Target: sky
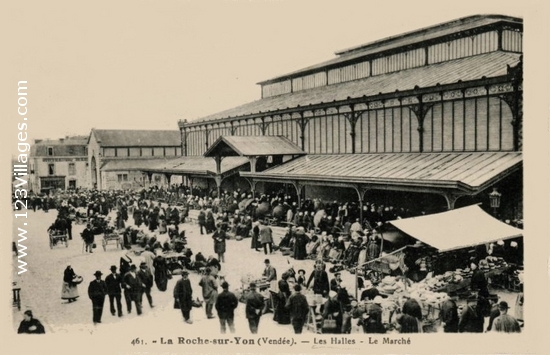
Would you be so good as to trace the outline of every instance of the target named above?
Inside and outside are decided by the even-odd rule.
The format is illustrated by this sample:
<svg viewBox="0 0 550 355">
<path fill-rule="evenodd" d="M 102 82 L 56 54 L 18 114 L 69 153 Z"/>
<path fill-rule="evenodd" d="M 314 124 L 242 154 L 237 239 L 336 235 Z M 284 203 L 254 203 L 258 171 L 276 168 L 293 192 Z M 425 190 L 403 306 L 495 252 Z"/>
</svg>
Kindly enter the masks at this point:
<svg viewBox="0 0 550 355">
<path fill-rule="evenodd" d="M 9 38 L 4 56 L 8 61 L 7 79 L 2 85 L 8 108 L 11 128 L 16 134 L 17 82 L 25 79 L 28 83 L 28 139 L 60 138 L 69 135 L 88 135 L 91 129 L 178 129 L 178 119 L 192 120 L 252 101 L 260 99 L 260 87 L 257 82 L 333 58 L 336 51 L 466 16 L 489 13 L 523 17 L 536 11 L 536 6 L 527 7 L 524 2 L 489 2 L 461 1 L 449 6 L 447 2 L 295 1 L 155 1 L 135 0 L 80 2 L 54 1 L 12 1 L 8 6 L 9 20 L 5 29 Z"/>
</svg>

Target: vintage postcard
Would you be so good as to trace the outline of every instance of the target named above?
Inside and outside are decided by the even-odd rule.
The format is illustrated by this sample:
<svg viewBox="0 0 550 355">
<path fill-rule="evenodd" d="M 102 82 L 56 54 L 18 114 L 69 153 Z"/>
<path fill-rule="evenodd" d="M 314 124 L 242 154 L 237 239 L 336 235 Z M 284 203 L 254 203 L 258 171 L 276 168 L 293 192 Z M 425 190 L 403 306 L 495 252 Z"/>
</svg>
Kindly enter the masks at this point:
<svg viewBox="0 0 550 355">
<path fill-rule="evenodd" d="M 548 312 L 548 83 L 548 6 L 541 2 L 503 2 L 229 1 L 123 1 L 110 2 L 30 1 L 5 3 L 4 80 L 2 99 L 6 120 L 2 130 L 4 166 L 2 224 L 4 233 L 2 350 L 9 354 L 89 353 L 94 354 L 262 354 L 545 354 Z"/>
</svg>

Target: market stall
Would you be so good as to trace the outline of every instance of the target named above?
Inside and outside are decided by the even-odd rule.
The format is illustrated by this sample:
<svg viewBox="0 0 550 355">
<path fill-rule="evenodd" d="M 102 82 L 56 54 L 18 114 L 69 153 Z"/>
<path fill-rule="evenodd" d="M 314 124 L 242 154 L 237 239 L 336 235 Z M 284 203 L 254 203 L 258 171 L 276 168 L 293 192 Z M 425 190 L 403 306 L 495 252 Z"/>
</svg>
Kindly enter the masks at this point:
<svg viewBox="0 0 550 355">
<path fill-rule="evenodd" d="M 387 241 L 403 240 L 398 233 L 417 242 L 389 251 L 382 251 L 380 257 L 365 262 L 355 267 L 356 283 L 355 296 L 359 301 L 358 308 L 365 310 L 373 303 L 372 299 L 361 299 L 358 294 L 357 281 L 359 276 L 365 277 L 366 282 L 372 283 L 383 300 L 376 302 L 382 310 L 382 321 L 387 331 L 393 328 L 395 312 L 403 307 L 407 300 L 414 299 L 418 302 L 422 310 L 423 331 L 432 331 L 437 327 L 441 302 L 449 295 L 468 296 L 472 294 L 474 269 L 469 268 L 470 262 L 474 262 L 478 275 L 480 271 L 486 279 L 496 279 L 502 275 L 516 275 L 515 270 L 520 267 L 521 258 L 519 245 L 523 243 L 522 237 L 523 231 L 495 219 L 482 210 L 477 204 L 468 207 L 433 215 L 390 221 L 391 228 L 380 228 L 380 236 Z M 506 240 L 509 249 L 518 255 L 503 252 Z M 497 254 L 497 246 L 501 248 Z"/>
</svg>

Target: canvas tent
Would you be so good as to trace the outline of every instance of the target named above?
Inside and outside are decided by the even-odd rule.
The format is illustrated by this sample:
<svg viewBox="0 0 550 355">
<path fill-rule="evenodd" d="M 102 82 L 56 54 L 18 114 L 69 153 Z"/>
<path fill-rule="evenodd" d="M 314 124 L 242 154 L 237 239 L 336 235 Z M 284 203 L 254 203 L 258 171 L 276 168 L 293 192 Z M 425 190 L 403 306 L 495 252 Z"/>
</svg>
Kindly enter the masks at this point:
<svg viewBox="0 0 550 355">
<path fill-rule="evenodd" d="M 467 207 L 456 209 L 441 213 L 391 221 L 389 222 L 398 229 L 408 235 L 443 252 L 477 245 L 484 244 L 506 239 L 514 238 L 523 236 L 523 230 L 511 226 L 496 219 L 481 209 L 479 205 L 472 205 Z"/>
</svg>

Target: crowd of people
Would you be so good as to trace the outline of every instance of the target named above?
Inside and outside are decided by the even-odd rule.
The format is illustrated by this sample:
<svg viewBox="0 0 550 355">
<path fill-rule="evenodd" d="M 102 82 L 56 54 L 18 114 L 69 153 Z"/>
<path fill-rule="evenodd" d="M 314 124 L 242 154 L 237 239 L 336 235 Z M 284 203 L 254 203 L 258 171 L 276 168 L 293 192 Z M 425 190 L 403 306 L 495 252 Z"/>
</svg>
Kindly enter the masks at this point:
<svg viewBox="0 0 550 355">
<path fill-rule="evenodd" d="M 404 333 L 423 331 L 421 306 L 413 298 L 396 309 L 393 327 L 388 328 L 382 321 L 382 306 L 384 295 L 377 291 L 376 281 L 365 274 L 358 278 L 361 297 L 355 299 L 341 278 L 342 269 L 358 272 L 357 266 L 382 256 L 382 239 L 377 231 L 386 221 L 423 214 L 402 208 L 364 203 L 362 221 L 357 203 L 326 202 L 306 199 L 298 206 L 297 199 L 281 192 L 257 197 L 239 190 L 232 193 L 225 192 L 219 197 L 209 197 L 202 191 L 192 191 L 181 186 L 173 186 L 167 189 L 152 187 L 138 192 L 83 190 L 71 191 L 46 198 L 30 197 L 33 207 L 59 210 L 57 217 L 50 229 L 67 233 L 72 240 L 72 224 L 82 219 L 87 226 L 81 234 L 86 252 L 93 253 L 95 238 L 98 234 L 114 232 L 122 235 L 122 245 L 129 250 L 137 248 L 141 251 L 139 268 L 132 261 L 130 253 L 121 258 L 119 267 L 111 266 L 111 273 L 102 281 L 102 272 L 98 270 L 88 288 L 88 295 L 92 303 L 93 323 L 100 324 L 105 299 L 108 295 L 111 315 L 123 316 L 122 296 L 125 300 L 127 314 L 134 307 L 138 315 L 142 314 L 144 294 L 150 307 L 154 307 L 151 290 L 155 284 L 160 291 L 166 291 L 168 282 L 175 274 L 182 274 L 173 289 L 174 307 L 180 309 L 185 322 L 192 323 L 191 312 L 194 307 L 204 307 L 207 318 L 219 317 L 221 333 L 234 332 L 234 313 L 240 299 L 232 292 L 220 272 L 225 259 L 226 240 L 251 238 L 251 249 L 269 255 L 278 251 L 297 260 L 311 259 L 315 266 L 309 276 L 303 269 L 286 271 L 279 277 L 267 258 L 263 280 L 277 285 L 270 298 L 259 292 L 256 283 L 252 282 L 240 300 L 246 304 L 245 312 L 251 333 L 257 333 L 261 316 L 272 311 L 274 322 L 291 325 L 298 335 L 307 321 L 314 321 L 325 333 L 350 333 L 354 318 L 366 333 L 381 333 L 394 329 Z M 481 277 L 472 281 L 477 292 L 471 296 L 460 316 L 456 298 L 448 297 L 443 300 L 441 314 L 445 332 L 460 332 L 479 331 L 479 326 L 471 326 L 472 322 L 484 322 L 486 317 L 491 317 L 489 330 L 504 331 L 520 331 L 506 311 L 506 301 L 496 302 L 481 290 L 483 281 Z M 187 246 L 185 231 L 179 229 L 195 209 L 200 233 L 212 236 L 214 255 L 207 258 L 200 252 L 195 254 Z M 416 281 L 431 271 L 444 270 L 444 261 L 410 254 L 406 262 L 410 273 L 397 272 L 394 276 Z M 62 298 L 72 302 L 77 301 L 79 277 L 68 265 L 63 278 Z M 490 246 L 490 253 L 499 253 L 520 264 L 521 253 L 514 249 L 517 245 L 504 245 L 499 242 Z M 199 272 L 202 301 L 198 299 L 189 280 L 189 272 Z M 286 226 L 285 234 L 278 245 L 274 245 L 272 225 Z M 328 275 L 327 263 L 335 264 L 328 271 L 335 275 L 331 280 Z M 165 255 L 176 252 L 177 257 L 168 259 Z M 483 300 L 494 302 L 488 308 Z M 109 218 L 112 211 L 117 216 L 113 219 Z M 144 233 L 142 225 L 151 233 Z"/>
</svg>

